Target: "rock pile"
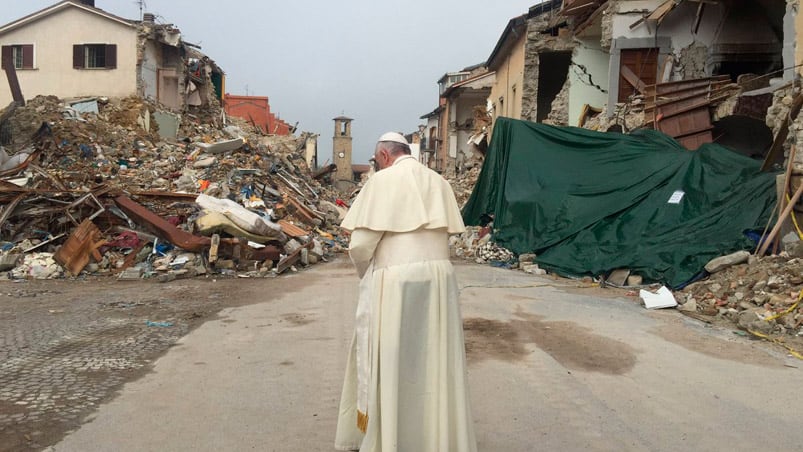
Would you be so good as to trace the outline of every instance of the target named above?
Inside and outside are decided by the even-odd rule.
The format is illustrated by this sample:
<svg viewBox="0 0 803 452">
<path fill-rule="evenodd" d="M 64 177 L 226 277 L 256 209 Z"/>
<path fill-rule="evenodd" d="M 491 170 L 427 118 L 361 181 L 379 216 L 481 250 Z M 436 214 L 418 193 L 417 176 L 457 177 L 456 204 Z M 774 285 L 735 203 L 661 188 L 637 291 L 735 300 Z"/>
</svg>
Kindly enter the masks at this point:
<svg viewBox="0 0 803 452">
<path fill-rule="evenodd" d="M 682 290 L 675 293 L 681 311 L 728 320 L 744 330 L 754 331 L 763 334 L 783 334 L 803 336 L 803 312 L 798 308 L 803 288 L 803 257 L 790 257 L 786 252 L 780 255 L 767 257 L 759 259 L 752 258 L 747 262 L 729 267 L 712 275 L 708 279 L 691 284 Z"/>
</svg>

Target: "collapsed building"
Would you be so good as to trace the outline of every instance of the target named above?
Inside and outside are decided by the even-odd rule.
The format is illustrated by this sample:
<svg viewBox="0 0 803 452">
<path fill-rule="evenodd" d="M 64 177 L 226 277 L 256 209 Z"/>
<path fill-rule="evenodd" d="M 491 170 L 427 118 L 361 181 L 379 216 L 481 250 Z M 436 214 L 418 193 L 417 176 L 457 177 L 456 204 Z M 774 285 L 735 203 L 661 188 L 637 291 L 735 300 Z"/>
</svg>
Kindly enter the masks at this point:
<svg viewBox="0 0 803 452">
<path fill-rule="evenodd" d="M 14 64 L 19 82 L 29 99 L 39 95 L 54 95 L 60 98 L 67 99 L 99 95 L 121 98 L 135 95 L 156 101 L 166 109 L 177 112 L 220 106 L 225 88 L 225 72 L 208 56 L 202 53 L 199 46 L 185 41 L 179 29 L 172 24 L 157 24 L 153 14 L 145 13 L 142 20 L 131 20 L 119 17 L 95 6 L 94 0 L 69 1 L 65 0 L 0 27 L 3 61 Z M 3 89 L 0 93 L 0 104 L 7 105 L 12 99 L 9 92 Z"/>
<path fill-rule="evenodd" d="M 72 276 L 114 275 L 122 279 L 158 278 L 162 280 L 205 274 L 268 276 L 286 271 L 294 266 L 315 264 L 344 246 L 336 225 L 345 213 L 345 206 L 336 204 L 337 194 L 314 179 L 303 155 L 311 134 L 296 136 L 264 136 L 244 121 L 234 120 L 221 128 L 188 115 L 181 116 L 176 139 L 160 136 L 154 115 L 162 108 L 136 97 L 96 101 L 97 112 L 77 112 L 59 98 L 39 96 L 20 107 L 12 103 L 2 114 L 8 145 L 0 153 L 0 269 L 3 278 L 48 278 Z"/>
<path fill-rule="evenodd" d="M 337 225 L 346 205 L 313 177 L 308 164 L 309 148 L 315 149 L 315 135 L 303 131 L 297 137 L 288 125 L 281 135 L 270 134 L 264 124 L 223 115 L 224 71 L 196 45 L 184 41 L 178 28 L 171 24 L 156 24 L 154 15 L 146 13 L 140 22 L 120 18 L 94 6 L 94 1 L 62 1 L 1 27 L 2 64 L 10 90 L 0 89 L 0 100 L 9 102 L 0 115 L 0 277 L 18 279 L 114 275 L 122 279 L 158 278 L 162 281 L 201 274 L 268 276 L 321 261 L 343 247 Z"/>
<path fill-rule="evenodd" d="M 481 157 L 495 118 L 502 117 L 601 130 L 632 130 L 638 128 L 655 128 L 671 135 L 692 150 L 704 142 L 719 142 L 747 155 L 765 158 L 792 104 L 800 57 L 797 47 L 797 4 L 779 1 L 727 0 L 703 3 L 679 0 L 652 1 L 550 0 L 531 7 L 527 13 L 509 20 L 486 63 L 444 75 L 439 82 L 439 106 L 420 118 L 428 120 L 422 138 L 430 166 L 443 171 L 459 170 L 466 157 Z M 485 122 L 473 119 L 476 107 L 485 110 Z M 476 82 L 480 73 L 486 82 L 481 86 Z M 780 166 L 783 159 L 773 155 L 775 165 Z M 457 133 L 467 129 L 467 135 Z"/>
<path fill-rule="evenodd" d="M 444 121 L 446 105 L 461 105 L 442 95 L 437 109 L 421 117 L 427 120 L 426 139 L 434 157 L 426 162 L 452 180 L 467 224 L 473 225 L 465 235 L 452 241 L 457 256 L 539 274 L 550 272 L 618 287 L 664 284 L 672 287 L 684 313 L 726 319 L 751 332 L 800 334 L 803 318 L 799 308 L 803 284 L 797 275 L 803 251 L 800 226 L 803 158 L 799 152 L 801 95 L 798 2 L 735 0 L 712 1 L 558 0 L 542 2 L 509 21 L 483 69 L 494 78 L 477 101 L 464 106 L 482 114 L 472 122 L 468 140 L 454 140 L 453 113 Z M 446 95 L 466 92 L 458 79 Z M 619 203 L 609 197 L 624 196 Z"/>
</svg>

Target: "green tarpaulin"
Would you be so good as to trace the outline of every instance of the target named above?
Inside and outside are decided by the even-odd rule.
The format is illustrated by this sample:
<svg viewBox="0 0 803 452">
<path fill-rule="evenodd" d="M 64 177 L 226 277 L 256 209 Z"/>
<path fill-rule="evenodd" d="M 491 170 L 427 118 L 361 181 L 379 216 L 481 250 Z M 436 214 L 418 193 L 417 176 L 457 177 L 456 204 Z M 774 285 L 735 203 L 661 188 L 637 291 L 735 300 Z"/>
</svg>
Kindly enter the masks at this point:
<svg viewBox="0 0 803 452">
<path fill-rule="evenodd" d="M 536 262 L 543 268 L 566 275 L 601 275 L 618 268 L 626 268 L 650 281 L 659 281 L 675 288 L 698 274 L 710 259 L 755 245 L 743 233 L 765 227 L 775 203 L 775 175 L 759 172 L 760 163 L 714 144 L 708 144 L 695 151 L 687 151 L 671 138 L 659 132 L 644 129 L 631 134 L 605 133 L 570 127 L 558 127 L 498 117 L 479 180 L 462 212 L 467 225 L 478 225 L 484 213 L 494 216 L 493 241 L 517 253 L 537 253 Z"/>
</svg>

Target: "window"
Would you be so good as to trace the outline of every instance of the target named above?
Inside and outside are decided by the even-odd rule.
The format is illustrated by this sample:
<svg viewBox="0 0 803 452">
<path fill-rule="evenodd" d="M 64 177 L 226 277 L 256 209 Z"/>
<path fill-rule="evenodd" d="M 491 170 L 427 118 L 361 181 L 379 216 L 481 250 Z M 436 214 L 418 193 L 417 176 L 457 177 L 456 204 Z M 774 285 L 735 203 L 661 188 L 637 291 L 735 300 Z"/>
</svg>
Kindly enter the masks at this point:
<svg viewBox="0 0 803 452">
<path fill-rule="evenodd" d="M 75 69 L 115 69 L 117 59 L 116 44 L 79 44 L 73 46 L 73 65 Z"/>
<path fill-rule="evenodd" d="M 105 45 L 86 45 L 85 48 L 85 61 L 84 68 L 106 68 L 105 55 Z"/>
<path fill-rule="evenodd" d="M 13 63 L 15 69 L 34 69 L 34 45 L 9 45 L 7 46 L 2 46 L 2 67 L 5 67 L 6 64 Z"/>
</svg>

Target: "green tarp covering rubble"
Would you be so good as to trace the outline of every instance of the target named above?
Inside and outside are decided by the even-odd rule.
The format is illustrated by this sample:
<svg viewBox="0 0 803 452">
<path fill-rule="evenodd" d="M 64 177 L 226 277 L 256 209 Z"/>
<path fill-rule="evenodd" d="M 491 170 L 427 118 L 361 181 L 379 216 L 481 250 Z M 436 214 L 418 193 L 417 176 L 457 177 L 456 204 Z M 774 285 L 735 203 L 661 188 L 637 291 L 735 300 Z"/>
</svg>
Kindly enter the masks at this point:
<svg viewBox="0 0 803 452">
<path fill-rule="evenodd" d="M 493 216 L 493 240 L 516 253 L 537 253 L 536 261 L 542 268 L 566 275 L 601 275 L 618 268 L 628 268 L 648 281 L 661 282 L 675 288 L 691 280 L 711 258 L 756 246 L 745 234 L 749 230 L 764 230 L 776 202 L 775 175 L 759 172 L 761 164 L 718 145 L 708 144 L 695 151 L 687 151 L 671 138 L 654 130 L 638 130 L 631 134 L 605 133 L 570 127 L 558 127 L 498 117 L 485 162 L 473 192 L 463 209 L 466 225 L 479 225 L 486 214 Z"/>
</svg>

